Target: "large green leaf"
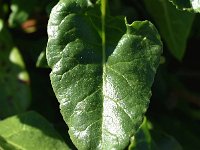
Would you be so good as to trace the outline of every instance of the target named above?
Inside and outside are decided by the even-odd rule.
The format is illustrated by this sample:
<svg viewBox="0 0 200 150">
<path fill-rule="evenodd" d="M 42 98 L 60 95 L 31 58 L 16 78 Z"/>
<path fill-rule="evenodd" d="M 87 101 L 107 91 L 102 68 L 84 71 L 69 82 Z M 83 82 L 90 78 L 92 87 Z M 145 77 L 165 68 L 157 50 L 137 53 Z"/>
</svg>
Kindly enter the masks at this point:
<svg viewBox="0 0 200 150">
<path fill-rule="evenodd" d="M 166 0 L 144 0 L 147 9 L 153 18 L 157 25 L 160 31 L 162 36 L 166 43 L 170 51 L 173 55 L 175 57 L 180 61 L 183 57 L 185 53 L 187 42 L 187 41 L 191 28 L 194 18 L 194 14 L 189 13 L 178 10 L 168 1 Z"/>
<path fill-rule="evenodd" d="M 198 0 L 168 0 L 171 1 L 175 6 L 176 4 L 176 7 L 180 9 L 189 11 L 194 12 L 200 13 L 200 1 Z"/>
<path fill-rule="evenodd" d="M 52 10 L 48 26 L 48 32 L 49 38 L 47 48 L 47 59 L 49 66 L 53 69 L 50 76 L 53 88 L 60 104 L 61 112 L 65 121 L 69 127 L 69 133 L 72 140 L 78 149 L 122 149 L 128 145 L 130 138 L 136 131 L 142 122 L 144 114 L 148 106 L 149 100 L 151 93 L 150 89 L 152 84 L 155 73 L 159 63 L 162 50 L 162 43 L 155 27 L 148 21 L 141 22 L 137 21 L 130 25 L 124 22 L 123 18 L 117 17 L 113 17 L 107 16 L 105 21 L 101 17 L 100 9 L 98 4 L 93 5 L 90 1 L 74 0 L 61 0 Z M 101 23 L 101 18 L 104 23 Z"/>
<path fill-rule="evenodd" d="M 4 120 L 0 121 L 0 149 L 3 150 L 65 150 L 69 149 L 62 138 L 58 134 L 56 131 L 48 121 L 41 116 L 35 112 L 28 112 L 23 114 L 22 114 L 8 118 Z"/>
<path fill-rule="evenodd" d="M 4 26 L 3 22 L 4 21 L 0 20 L 0 118 L 2 118 L 18 113 L 25 111 L 28 107 L 30 103 L 30 95 L 29 82 L 29 78 L 28 74 L 25 69 L 25 66 L 20 53 L 18 49 L 15 47 L 13 47 L 12 39 L 11 39 L 10 35 Z"/>
</svg>

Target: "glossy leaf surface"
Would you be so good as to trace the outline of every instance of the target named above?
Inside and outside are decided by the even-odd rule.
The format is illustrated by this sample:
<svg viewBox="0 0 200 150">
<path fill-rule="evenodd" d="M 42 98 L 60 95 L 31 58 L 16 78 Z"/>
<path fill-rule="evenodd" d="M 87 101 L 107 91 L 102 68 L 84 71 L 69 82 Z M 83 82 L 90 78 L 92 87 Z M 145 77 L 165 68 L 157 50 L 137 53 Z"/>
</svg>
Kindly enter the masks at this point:
<svg viewBox="0 0 200 150">
<path fill-rule="evenodd" d="M 54 149 L 63 150 L 67 150 L 69 149 L 62 138 L 60 137 L 56 131 L 48 121 L 41 116 L 35 112 L 28 112 L 26 113 L 11 117 L 4 120 L 0 121 L 0 146 L 1 150 L 47 150 Z"/>
<path fill-rule="evenodd" d="M 124 22 L 123 18 L 117 17 L 106 16 L 105 25 L 105 32 L 101 27 L 101 15 L 99 5 L 93 5 L 90 1 L 74 0 L 61 0 L 52 10 L 48 26 L 48 32 L 49 38 L 47 48 L 47 61 L 52 70 L 50 77 L 54 91 L 60 104 L 61 112 L 65 121 L 69 127 L 69 133 L 72 140 L 78 149 L 123 149 L 128 145 L 130 138 L 136 131 L 142 122 L 144 114 L 148 106 L 149 100 L 151 93 L 150 89 L 153 82 L 153 79 L 160 60 L 162 45 L 160 38 L 154 26 L 148 21 L 141 22 L 137 21 L 130 25 Z M 102 44 L 102 38 L 105 34 L 105 43 Z"/>
<path fill-rule="evenodd" d="M 168 0 L 171 1 L 175 6 L 176 4 L 176 7 L 180 9 L 189 11 L 194 12 L 200 13 L 200 1 L 198 0 Z"/>
<path fill-rule="evenodd" d="M 179 60 L 181 60 L 184 56 L 186 48 L 187 43 L 187 39 L 189 35 L 194 18 L 194 14 L 193 14 L 176 9 L 174 5 L 172 5 L 169 1 L 165 0 L 144 0 L 147 9 L 151 16 L 152 16 L 158 27 L 160 32 L 168 47 L 173 56 Z"/>
<path fill-rule="evenodd" d="M 30 103 L 30 96 L 29 81 L 29 77 L 27 72 L 26 72 L 24 63 L 21 55 L 19 51 L 16 47 L 13 46 L 13 43 L 9 33 L 5 27 L 3 21 L 0 20 L 0 118 L 2 118 L 19 113 L 25 111 L 28 107 Z"/>
</svg>

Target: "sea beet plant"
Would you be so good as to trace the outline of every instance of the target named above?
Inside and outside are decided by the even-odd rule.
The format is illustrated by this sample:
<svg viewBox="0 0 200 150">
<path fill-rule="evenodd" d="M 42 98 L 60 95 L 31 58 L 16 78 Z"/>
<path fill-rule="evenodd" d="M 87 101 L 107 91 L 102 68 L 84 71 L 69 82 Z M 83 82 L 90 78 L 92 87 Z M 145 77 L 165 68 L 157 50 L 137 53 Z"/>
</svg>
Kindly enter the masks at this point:
<svg viewBox="0 0 200 150">
<path fill-rule="evenodd" d="M 183 150 L 200 149 L 199 110 L 200 104 L 195 82 L 190 85 L 186 81 L 199 80 L 198 71 L 194 68 L 199 66 L 198 56 L 195 51 L 200 39 L 199 19 L 200 5 L 199 0 L 101 0 L 28 0 L 12 0 L 6 1 L 0 0 L 0 150 L 77 150 L 124 150 Z"/>
</svg>

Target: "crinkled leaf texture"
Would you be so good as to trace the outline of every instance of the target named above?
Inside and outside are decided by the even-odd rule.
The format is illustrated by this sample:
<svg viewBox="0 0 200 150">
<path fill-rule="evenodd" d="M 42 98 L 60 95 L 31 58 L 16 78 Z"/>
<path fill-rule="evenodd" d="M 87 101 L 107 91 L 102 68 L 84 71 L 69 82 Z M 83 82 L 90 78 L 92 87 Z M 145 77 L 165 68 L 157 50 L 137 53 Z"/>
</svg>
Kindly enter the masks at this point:
<svg viewBox="0 0 200 150">
<path fill-rule="evenodd" d="M 192 12 L 200 13 L 200 1 L 198 0 L 168 0 L 170 1 L 179 9 L 186 10 Z"/>
<path fill-rule="evenodd" d="M 26 113 L 7 118 L 1 121 L 0 122 L 0 149 L 3 150 L 67 150 L 69 149 L 62 138 L 61 137 L 48 121 L 37 113 L 32 111 Z"/>
<path fill-rule="evenodd" d="M 72 140 L 78 149 L 84 150 L 93 149 L 123 149 L 128 145 L 130 138 L 136 131 L 142 122 L 144 114 L 148 106 L 149 100 L 151 93 L 150 89 L 160 60 L 160 56 L 162 52 L 162 44 L 158 33 L 154 26 L 149 21 L 137 21 L 130 25 L 124 22 L 123 18 L 107 16 L 105 28 L 106 44 L 102 45 L 102 39 L 101 16 L 99 5 L 93 5 L 89 0 L 85 1 L 81 0 L 61 0 L 52 10 L 48 26 L 48 32 L 49 38 L 47 48 L 47 60 L 49 65 L 52 69 L 50 76 L 54 91 L 60 104 L 61 112 L 65 121 L 69 127 L 69 133 Z M 103 46 L 105 46 L 106 51 L 103 53 Z"/>
</svg>

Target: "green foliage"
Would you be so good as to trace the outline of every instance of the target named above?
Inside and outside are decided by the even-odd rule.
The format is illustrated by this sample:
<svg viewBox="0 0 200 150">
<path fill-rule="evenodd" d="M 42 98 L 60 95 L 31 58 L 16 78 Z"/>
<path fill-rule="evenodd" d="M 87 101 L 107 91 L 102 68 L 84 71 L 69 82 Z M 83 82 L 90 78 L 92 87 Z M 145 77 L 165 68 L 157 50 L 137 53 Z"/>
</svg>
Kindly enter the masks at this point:
<svg viewBox="0 0 200 150">
<path fill-rule="evenodd" d="M 194 14 L 192 14 L 185 12 L 180 11 L 175 8 L 171 3 L 166 0 L 144 0 L 145 4 L 146 7 L 149 12 L 153 18 L 155 22 L 159 28 L 160 32 L 168 47 L 170 51 L 178 60 L 182 60 L 183 57 L 185 53 L 187 42 L 188 37 L 190 32 L 194 17 Z"/>
<path fill-rule="evenodd" d="M 11 8 L 12 12 L 12 13 L 10 14 L 9 21 L 10 26 L 15 27 L 20 25 L 28 19 L 30 14 L 33 10 L 35 7 L 37 3 L 37 1 L 36 0 L 32 0 L 27 3 L 27 1 L 25 0 L 12 0 Z M 25 4 L 26 2 L 26 6 Z"/>
<path fill-rule="evenodd" d="M 116 19 L 110 16 L 106 16 L 105 27 L 101 29 L 101 17 L 93 14 L 98 14 L 98 5 L 90 5 L 92 3 L 71 1 L 61 1 L 54 7 L 50 17 L 48 28 L 49 37 L 47 49 L 47 58 L 49 65 L 52 69 L 50 76 L 52 85 L 59 101 L 62 115 L 69 127 L 69 133 L 72 140 L 78 149 L 122 149 L 128 145 L 130 136 L 134 135 L 141 123 L 143 115 L 147 108 L 150 96 L 150 88 L 152 84 L 156 69 L 159 63 L 161 53 L 162 45 L 160 38 L 154 26 L 149 21 L 139 22 L 135 22 L 130 25 L 126 23 L 121 19 Z M 103 39 L 103 35 L 105 35 L 106 43 L 99 44 Z M 118 24 L 123 26 L 119 29 Z M 127 30 L 124 31 L 125 25 Z"/>
<path fill-rule="evenodd" d="M 198 0 L 170 0 L 175 6 L 176 4 L 176 7 L 180 9 L 189 11 L 194 12 L 200 13 L 200 1 Z"/>
<path fill-rule="evenodd" d="M 4 150 L 36 150 L 34 149 L 41 150 L 45 150 L 54 149 L 65 150 L 69 149 L 66 145 L 64 141 L 58 134 L 48 121 L 35 112 L 29 112 L 15 116 L 13 116 L 2 121 L 0 121 L 0 136 L 1 134 L 0 141 L 0 147 Z"/>
<path fill-rule="evenodd" d="M 198 0 L 91 0 L 41 0 L 7 0 L 0 0 L 0 150 L 43 150 L 56 149 L 60 150 L 93 149 L 165 150 L 200 150 L 200 138 L 199 121 L 200 117 L 199 70 L 200 64 L 198 50 L 200 38 L 200 23 L 199 4 Z M 160 58 L 162 46 L 164 52 Z M 49 38 L 47 34 L 48 27 Z M 155 23 L 155 27 L 151 22 Z"/>
<path fill-rule="evenodd" d="M 37 67 L 48 68 L 49 67 L 47 63 L 46 56 L 46 51 L 42 51 L 39 56 L 37 60 L 36 65 Z"/>
<path fill-rule="evenodd" d="M 2 20 L 0 20 L 0 68 L 1 66 L 0 73 L 0 105 L 0 118 L 4 118 L 11 115 L 22 112 L 26 110 L 30 104 L 30 95 L 29 82 L 29 78 L 28 74 L 25 69 L 25 66 L 20 53 L 18 49 L 16 48 L 12 42 L 12 39 Z"/>
<path fill-rule="evenodd" d="M 31 0 L 27 2 L 27 0 L 11 0 L 11 4 L 10 8 L 12 12 L 11 13 L 8 20 L 11 27 L 15 27 L 19 26 L 23 23 L 28 19 L 31 17 L 34 17 L 35 13 L 39 11 L 41 10 L 39 9 L 45 9 L 43 8 L 46 4 L 47 6 L 48 1 L 46 0 L 41 0 L 43 1 L 37 0 Z M 50 2 L 52 3 L 55 1 Z M 39 6 L 41 7 L 38 7 Z"/>
<path fill-rule="evenodd" d="M 152 124 L 145 118 L 139 130 L 135 136 L 131 138 L 131 143 L 129 146 L 129 150 L 170 150 L 182 150 L 182 148 L 180 144 L 172 137 L 160 131 L 157 131 L 153 130 Z"/>
</svg>

